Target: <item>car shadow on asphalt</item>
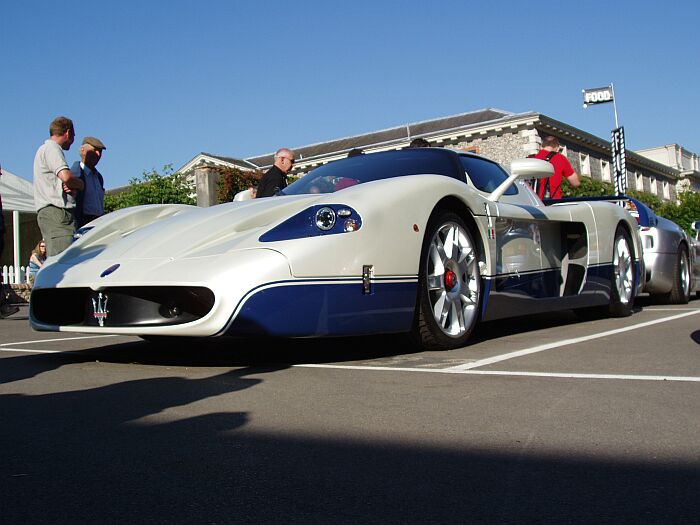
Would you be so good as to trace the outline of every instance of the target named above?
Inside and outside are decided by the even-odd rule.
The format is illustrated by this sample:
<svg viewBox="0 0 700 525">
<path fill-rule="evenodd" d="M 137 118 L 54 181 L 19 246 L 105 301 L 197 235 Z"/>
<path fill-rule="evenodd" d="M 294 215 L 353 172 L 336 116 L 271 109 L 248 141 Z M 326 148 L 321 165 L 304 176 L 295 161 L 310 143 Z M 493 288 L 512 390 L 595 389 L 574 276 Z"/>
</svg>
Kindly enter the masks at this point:
<svg viewBox="0 0 700 525">
<path fill-rule="evenodd" d="M 55 358 L 45 357 L 39 361 L 44 363 L 65 360 L 89 361 L 94 360 L 117 363 L 136 363 L 157 366 L 228 367 L 266 367 L 270 366 L 281 367 L 303 364 L 316 364 L 362 362 L 401 356 L 430 353 L 416 346 L 408 334 L 385 334 L 368 336 L 288 339 L 267 338 L 263 337 L 246 339 L 229 337 L 211 338 L 169 338 L 156 342 L 152 342 L 135 339 L 129 342 L 97 345 L 91 348 L 66 352 Z M 583 322 L 573 311 L 564 310 L 552 313 L 532 315 L 509 319 L 508 322 L 496 321 L 480 323 L 476 328 L 467 346 L 473 345 L 515 334 L 566 326 Z M 100 344 L 109 340 L 99 339 Z"/>
<path fill-rule="evenodd" d="M 419 352 L 406 335 L 379 335 L 375 336 L 290 339 L 260 338 L 247 339 L 233 338 L 181 338 L 169 339 L 161 343 L 138 341 L 102 346 L 80 352 L 104 361 L 169 366 L 229 367 L 238 366 L 286 366 L 305 363 L 324 363 L 350 361 L 361 361 Z"/>
<path fill-rule="evenodd" d="M 284 339 L 259 337 L 246 339 L 229 337 L 211 338 L 167 338 L 158 343 L 136 340 L 125 343 L 109 344 L 88 349 L 62 353 L 71 360 L 99 360 L 118 363 L 136 363 L 160 366 L 229 367 L 252 366 L 290 366 L 298 364 L 316 364 L 360 362 L 400 356 L 427 353 L 416 345 L 408 334 L 385 334 L 368 336 Z M 479 323 L 466 346 L 470 346 L 507 336 L 578 324 L 585 321 L 571 309 L 511 318 L 506 323 L 502 320 Z M 636 299 L 635 313 L 654 303 L 644 295 Z M 52 359 L 45 357 L 38 361 L 45 363 L 53 361 L 59 367 L 67 357 Z M 5 369 L 6 374 L 12 371 Z"/>
<path fill-rule="evenodd" d="M 384 334 L 368 336 L 284 339 L 262 337 L 246 339 L 228 337 L 214 338 L 168 338 L 158 342 L 140 341 L 104 346 L 89 351 L 101 359 L 116 362 L 136 362 L 141 364 L 175 366 L 286 366 L 300 364 L 315 364 L 361 362 L 414 354 L 421 354 L 426 352 L 417 346 L 408 334 Z M 478 325 L 470 341 L 470 345 L 513 334 L 550 328 L 580 322 L 579 318 L 569 310 L 552 314 L 544 314 L 512 319 L 507 323 L 493 321 Z"/>
<path fill-rule="evenodd" d="M 11 393 L 1 395 L 0 470 L 0 505 L 5 523 L 328 523 L 340 524 L 471 523 L 696 523 L 700 505 L 700 466 L 696 463 L 627 457 L 619 460 L 607 454 L 595 457 L 546 449 L 536 443 L 525 446 L 530 430 L 512 427 L 489 428 L 488 419 L 474 421 L 477 427 L 463 427 L 451 446 L 440 446 L 439 441 L 403 442 L 400 432 L 383 431 L 377 436 L 355 432 L 352 437 L 312 429 L 302 432 L 285 429 L 285 416 L 316 419 L 303 398 L 279 398 L 285 394 L 274 387 L 264 393 L 272 407 L 266 417 L 281 419 L 275 430 L 269 430 L 264 421 L 256 427 L 257 412 L 252 397 L 238 395 L 262 384 L 258 369 L 245 368 L 200 378 L 159 377 L 121 381 L 78 390 L 68 384 L 62 392 L 25 394 Z M 485 446 L 479 436 L 492 432 L 502 437 Z M 439 407 L 435 407 L 436 433 L 441 431 Z M 205 407 L 196 403 L 209 399 L 217 399 Z M 365 428 L 367 421 L 357 421 L 358 429 Z M 195 409 L 178 410 L 189 404 Z"/>
<path fill-rule="evenodd" d="M 136 363 L 160 366 L 228 367 L 241 366 L 290 366 L 298 364 L 316 364 L 362 362 L 394 357 L 428 353 L 415 345 L 408 334 L 386 334 L 368 336 L 288 339 L 266 338 L 262 337 L 246 339 L 228 337 L 214 338 L 168 338 L 159 342 L 139 341 L 101 346 L 80 353 L 105 361 L 124 363 Z M 471 345 L 514 334 L 564 326 L 582 322 L 572 311 L 563 311 L 511 319 L 506 323 L 496 321 L 479 324 L 468 344 Z"/>
</svg>

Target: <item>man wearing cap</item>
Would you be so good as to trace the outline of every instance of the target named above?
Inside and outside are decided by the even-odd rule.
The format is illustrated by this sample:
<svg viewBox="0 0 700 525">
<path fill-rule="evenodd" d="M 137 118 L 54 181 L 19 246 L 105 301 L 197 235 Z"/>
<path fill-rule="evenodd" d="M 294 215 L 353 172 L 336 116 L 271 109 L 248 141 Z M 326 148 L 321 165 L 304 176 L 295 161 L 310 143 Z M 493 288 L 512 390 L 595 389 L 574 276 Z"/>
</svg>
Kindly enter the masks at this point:
<svg viewBox="0 0 700 525">
<path fill-rule="evenodd" d="M 75 216 L 76 196 L 84 187 L 84 183 L 73 175 L 66 162 L 63 152 L 69 150 L 75 138 L 73 122 L 65 117 L 56 117 L 49 126 L 50 138 L 39 147 L 35 156 L 33 172 L 35 207 L 37 211 L 37 221 L 46 245 L 48 257 L 58 255 L 71 244 L 76 227 Z"/>
<path fill-rule="evenodd" d="M 81 161 L 76 161 L 71 168 L 73 175 L 84 181 L 84 190 L 77 195 L 76 212 L 77 227 L 79 228 L 104 214 L 104 180 L 102 175 L 97 171 L 96 167 L 101 157 L 102 153 L 106 148 L 102 141 L 94 137 L 85 137 L 80 148 Z"/>
</svg>

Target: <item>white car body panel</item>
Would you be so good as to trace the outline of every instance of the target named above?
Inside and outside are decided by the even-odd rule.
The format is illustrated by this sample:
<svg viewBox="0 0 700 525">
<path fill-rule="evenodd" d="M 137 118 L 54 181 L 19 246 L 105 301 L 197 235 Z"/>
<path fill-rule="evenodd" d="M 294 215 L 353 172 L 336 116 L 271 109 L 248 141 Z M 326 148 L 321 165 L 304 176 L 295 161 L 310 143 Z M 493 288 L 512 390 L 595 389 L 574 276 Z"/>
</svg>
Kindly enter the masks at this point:
<svg viewBox="0 0 700 525">
<path fill-rule="evenodd" d="M 174 205 L 145 206 L 117 211 L 87 225 L 92 228 L 37 274 L 29 319 L 36 330 L 146 335 L 202 336 L 263 334 L 289 336 L 334 335 L 410 329 L 420 272 L 420 256 L 431 217 L 445 205 L 457 211 L 472 226 L 480 247 L 480 272 L 488 290 L 498 301 L 483 297 L 483 319 L 516 315 L 525 300 L 539 308 L 591 306 L 602 301 L 589 287 L 602 279 L 599 274 L 609 271 L 615 229 L 620 223 L 629 229 L 634 254 L 642 254 L 635 222 L 621 207 L 601 202 L 560 203 L 546 207 L 523 182 L 516 182 L 517 194 L 504 194 L 494 200 L 494 192 L 479 191 L 472 182 L 435 174 L 418 174 L 368 181 L 331 193 L 293 195 L 228 203 L 208 208 Z M 210 289 L 213 298 L 207 312 L 183 323 L 152 317 L 165 308 L 169 289 L 187 294 L 189 289 Z M 307 223 L 304 214 L 323 206 L 349 209 L 362 225 L 357 231 L 324 233 Z M 130 307 L 122 306 L 122 314 L 110 312 L 120 300 L 119 292 L 140 294 L 139 288 L 157 291 L 159 298 L 141 321 L 119 322 L 113 315 L 128 316 Z M 80 294 L 85 316 L 78 322 L 80 306 L 72 306 L 70 322 L 53 299 L 67 292 Z M 277 333 L 264 311 L 270 307 L 289 323 Z M 533 171 L 550 169 L 546 162 L 527 160 L 522 165 Z M 99 291 L 111 298 L 106 307 L 94 301 Z M 527 294 L 542 293 L 540 281 L 551 291 L 541 300 Z M 98 323 L 97 309 L 106 310 L 104 326 Z M 503 309 L 514 293 L 517 301 Z M 371 293 L 363 293 L 363 286 L 371 286 Z"/>
</svg>

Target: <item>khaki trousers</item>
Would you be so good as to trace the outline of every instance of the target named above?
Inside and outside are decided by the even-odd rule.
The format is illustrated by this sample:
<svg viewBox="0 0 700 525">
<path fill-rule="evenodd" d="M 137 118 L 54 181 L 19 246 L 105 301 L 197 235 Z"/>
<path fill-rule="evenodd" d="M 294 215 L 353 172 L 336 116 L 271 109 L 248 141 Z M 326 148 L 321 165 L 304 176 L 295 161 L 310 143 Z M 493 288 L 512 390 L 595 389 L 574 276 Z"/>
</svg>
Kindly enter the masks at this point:
<svg viewBox="0 0 700 525">
<path fill-rule="evenodd" d="M 46 244 L 47 256 L 54 256 L 59 254 L 71 245 L 73 241 L 73 235 L 76 229 L 76 223 L 73 209 L 60 208 L 53 206 L 46 206 L 38 211 L 37 217 L 37 221 L 44 240 Z"/>
</svg>

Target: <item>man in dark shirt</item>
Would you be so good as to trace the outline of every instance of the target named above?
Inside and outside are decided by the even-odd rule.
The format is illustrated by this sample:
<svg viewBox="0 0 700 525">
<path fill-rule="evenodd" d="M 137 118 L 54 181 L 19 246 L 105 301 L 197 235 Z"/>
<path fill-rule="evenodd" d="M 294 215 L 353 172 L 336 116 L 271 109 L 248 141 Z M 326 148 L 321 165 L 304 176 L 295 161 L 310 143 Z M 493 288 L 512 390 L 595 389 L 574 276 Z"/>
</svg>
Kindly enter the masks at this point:
<svg viewBox="0 0 700 525">
<path fill-rule="evenodd" d="M 274 165 L 264 174 L 259 183 L 256 198 L 268 197 L 276 195 L 278 191 L 284 189 L 287 185 L 287 174 L 292 170 L 295 160 L 295 156 L 293 151 L 287 148 L 281 148 L 274 154 Z"/>
</svg>

